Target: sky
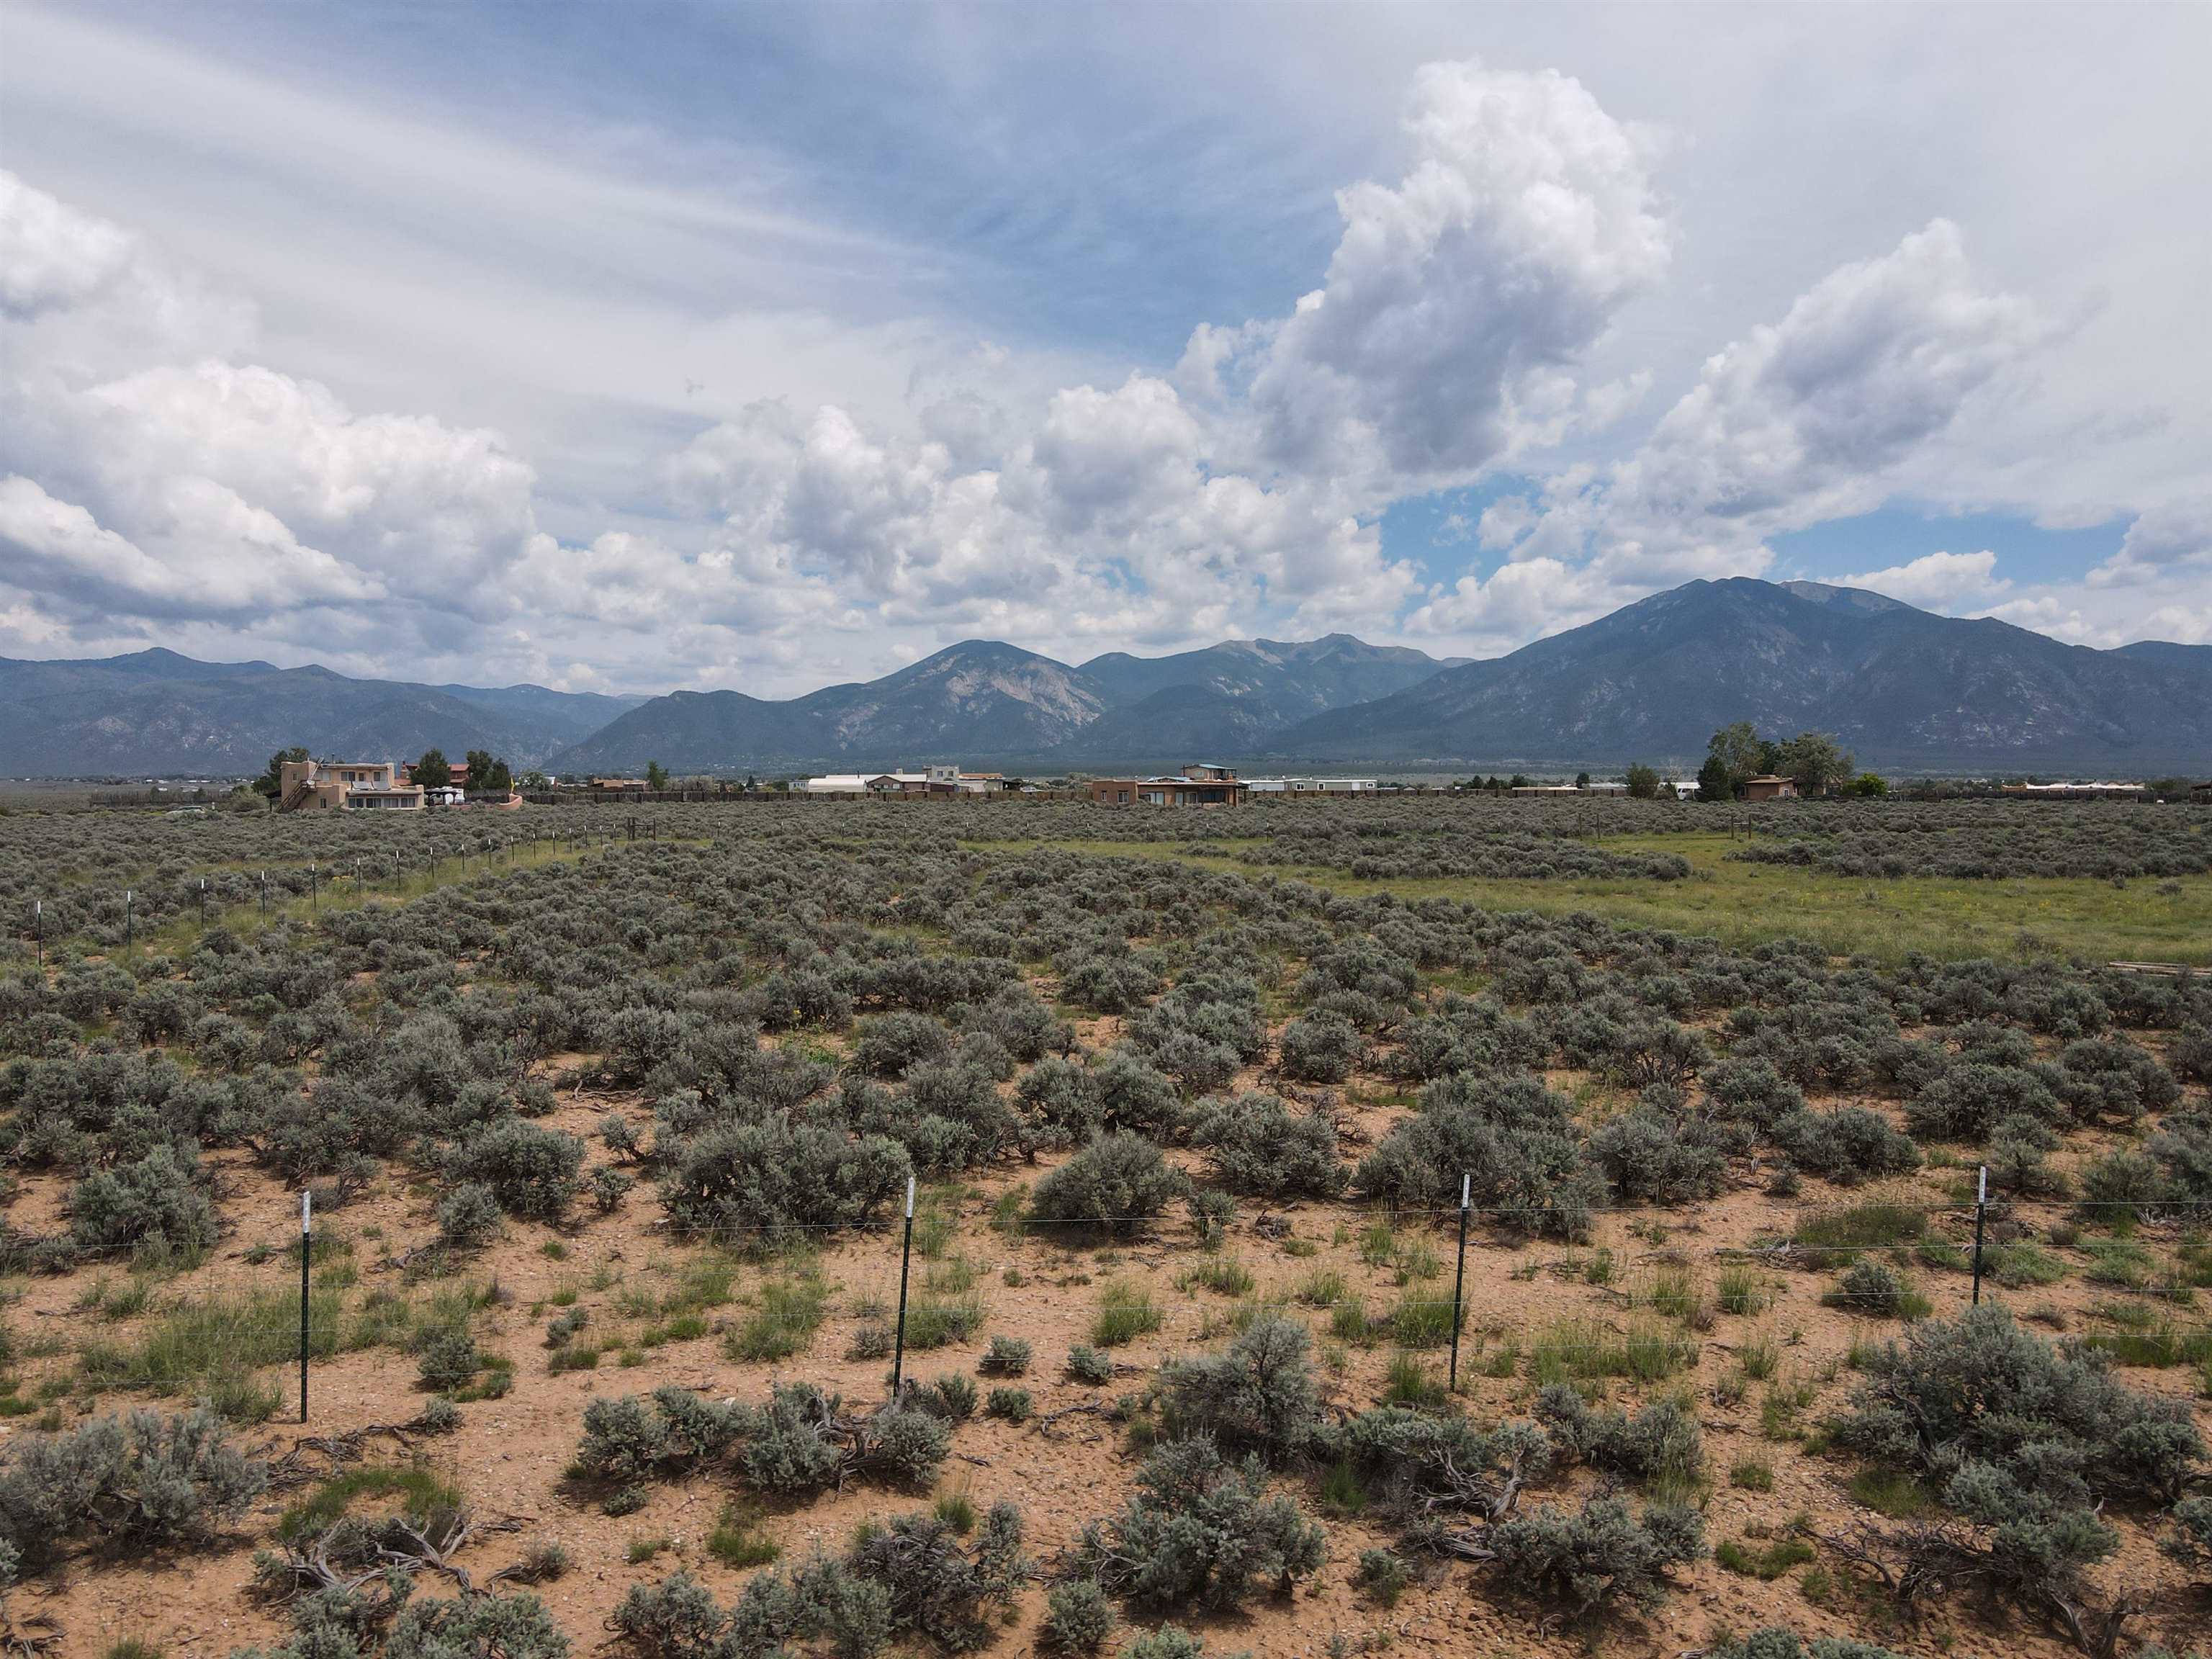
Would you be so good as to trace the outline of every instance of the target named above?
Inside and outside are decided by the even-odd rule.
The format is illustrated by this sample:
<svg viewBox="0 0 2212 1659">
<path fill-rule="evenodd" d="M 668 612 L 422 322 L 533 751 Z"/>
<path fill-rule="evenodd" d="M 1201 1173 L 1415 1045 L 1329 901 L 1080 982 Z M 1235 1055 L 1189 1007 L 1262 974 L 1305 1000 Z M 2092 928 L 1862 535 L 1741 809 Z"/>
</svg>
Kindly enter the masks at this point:
<svg viewBox="0 0 2212 1659">
<path fill-rule="evenodd" d="M 864 6 L 0 3 L 0 656 L 95 657 L 150 647 L 410 679 L 636 692 L 728 687 L 769 696 L 884 673 L 964 638 L 1000 638 L 1061 659 L 1340 631 L 1445 655 L 1494 656 L 1686 580 L 1741 575 L 1852 582 L 1946 614 L 1997 617 L 2081 645 L 2212 641 L 2212 6 Z"/>
</svg>

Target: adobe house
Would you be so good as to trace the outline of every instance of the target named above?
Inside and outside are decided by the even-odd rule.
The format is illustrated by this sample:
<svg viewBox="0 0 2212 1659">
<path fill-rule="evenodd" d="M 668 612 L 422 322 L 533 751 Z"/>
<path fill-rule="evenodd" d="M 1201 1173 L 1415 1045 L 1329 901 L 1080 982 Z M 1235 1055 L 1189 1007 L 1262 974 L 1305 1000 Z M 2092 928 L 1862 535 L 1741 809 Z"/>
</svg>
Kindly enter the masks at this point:
<svg viewBox="0 0 2212 1659">
<path fill-rule="evenodd" d="M 1249 788 L 1230 768 L 1212 763 L 1196 763 L 1186 764 L 1179 774 L 1141 778 L 1093 779 L 1088 787 L 1092 805 L 1122 806 L 1201 807 L 1243 805 Z"/>
<path fill-rule="evenodd" d="M 1748 779 L 1744 785 L 1744 799 L 1749 802 L 1796 798 L 1798 792 L 1794 780 L 1787 777 L 1768 775 Z"/>
</svg>

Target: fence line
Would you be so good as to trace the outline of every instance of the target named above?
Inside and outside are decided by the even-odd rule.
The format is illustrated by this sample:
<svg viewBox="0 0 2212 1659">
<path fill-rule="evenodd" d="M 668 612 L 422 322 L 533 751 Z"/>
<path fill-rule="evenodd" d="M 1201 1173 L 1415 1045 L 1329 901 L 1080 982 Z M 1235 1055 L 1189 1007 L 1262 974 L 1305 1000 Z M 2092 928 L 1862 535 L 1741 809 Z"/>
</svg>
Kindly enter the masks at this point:
<svg viewBox="0 0 2212 1659">
<path fill-rule="evenodd" d="M 1534 1260 L 1521 1247 L 1509 1273 L 1486 1247 L 1468 1288 L 1466 1225 L 1477 1218 L 1522 1222 L 1545 1213 L 1529 1206 L 1348 1206 L 1273 1212 L 1334 1228 L 1329 1248 L 1358 1249 L 1361 1269 L 1396 1283 L 1343 1284 L 1343 1265 L 1289 1255 L 1249 1262 L 1233 1248 L 1228 1226 L 1164 1213 L 1076 1218 L 999 1216 L 990 1207 L 917 1190 L 911 1212 L 849 1224 L 810 1224 L 776 1230 L 667 1230 L 665 1243 L 731 1253 L 730 1275 L 750 1256 L 781 1279 L 801 1279 L 820 1269 L 835 1275 L 842 1318 L 883 1322 L 898 1304 L 898 1323 L 891 1334 L 891 1376 L 902 1381 L 910 1352 L 909 1313 L 939 1318 L 982 1300 L 986 1268 L 957 1247 L 979 1242 L 957 1231 L 976 1224 L 1016 1252 L 1030 1241 L 1085 1254 L 1054 1256 L 1131 1286 L 1150 1309 L 1140 1333 L 1154 1350 L 1213 1343 L 1255 1316 L 1275 1314 L 1328 1321 L 1338 1340 L 1419 1349 L 1449 1346 L 1449 1385 L 1458 1385 L 1460 1345 L 1474 1298 L 1492 1302 L 1513 1283 L 1579 1279 L 1605 1301 L 1559 1312 L 1559 1321 L 1648 1313 L 1668 1322 L 1715 1304 L 1711 1269 L 1731 1262 L 1766 1270 L 1750 1294 L 1764 1313 L 1803 1298 L 1773 1294 L 1796 1269 L 1830 1274 L 1863 1257 L 1896 1255 L 1923 1267 L 1902 1289 L 1907 1300 L 1834 1282 L 1817 1285 L 1816 1302 L 1850 1316 L 1911 1318 L 1923 1302 L 1930 1314 L 1958 1314 L 1980 1300 L 1990 1247 L 1960 1261 L 1965 1244 L 1935 1224 L 2014 1214 L 2070 1217 L 2094 1206 L 2059 1199 L 1913 1200 L 1881 1197 L 1786 1212 L 1790 1231 L 1739 1243 L 1686 1247 L 1701 1215 L 1694 1206 L 1589 1206 L 1593 1218 L 1635 1218 L 1667 1228 L 1600 1279 L 1589 1269 L 1613 1248 L 1589 1238 L 1522 1240 L 1552 1255 Z M 313 1363 L 374 1337 L 373 1310 L 343 1305 L 343 1289 L 405 1259 L 357 1264 L 337 1285 L 323 1283 L 315 1268 L 352 1255 L 352 1243 L 343 1240 L 343 1206 L 325 1214 L 312 1192 L 304 1192 L 300 1238 L 275 1253 L 258 1244 L 245 1262 L 279 1264 L 277 1275 L 234 1283 L 203 1301 L 155 1306 L 149 1280 L 112 1292 L 102 1278 L 79 1304 L 83 1312 L 108 1312 L 108 1303 L 138 1298 L 112 1318 L 149 1316 L 173 1323 L 163 1352 L 154 1352 L 157 1327 L 118 1343 L 86 1344 L 86 1376 L 96 1387 L 147 1387 L 154 1391 L 193 1391 L 234 1370 L 251 1375 L 292 1358 L 279 1314 L 290 1314 L 284 1265 L 299 1251 L 296 1348 L 301 1420 L 305 1419 Z M 2119 1350 L 2124 1363 L 2212 1364 L 2212 1323 L 2173 1318 L 2212 1278 L 2212 1270 L 2196 1270 L 2191 1279 L 2077 1279 L 2074 1285 L 2098 1299 L 2087 1312 L 2112 1328 L 2075 1333 L 2075 1341 Z M 617 1291 L 630 1278 L 630 1304 L 590 1310 L 607 1322 L 592 1332 L 618 1339 L 629 1324 L 628 1348 L 679 1313 L 680 1294 L 645 1294 L 633 1267 L 617 1272 L 611 1255 L 597 1263 L 574 1263 L 562 1275 L 592 1291 Z M 1448 1218 L 1462 1223 L 1451 1297 L 1426 1289 L 1445 1269 L 1437 1254 L 1410 1266 L 1404 1252 L 1430 1248 L 1420 1231 L 1395 1242 L 1389 1255 L 1359 1232 Z M 1883 1210 L 1918 1216 L 1923 1223 L 1899 1233 L 1872 1227 L 1864 1237 L 1823 1237 L 1822 1221 Z M 1618 1354 L 1617 1340 L 1585 1343 L 1553 1332 L 1510 1337 L 1509 1345 L 1548 1354 Z M 921 1295 L 908 1298 L 916 1223 L 925 1228 Z M 1125 1259 L 1129 1249 L 1167 1249 L 1199 1244 L 1173 1263 Z M 1695 1275 L 1687 1288 L 1652 1285 L 1652 1275 L 1682 1264 Z M 445 1262 L 456 1290 L 473 1295 L 467 1254 Z M 1261 1232 L 1246 1220 L 1236 1242 L 1264 1249 L 1289 1234 Z M 1289 1281 L 1338 1275 L 1334 1290 L 1301 1297 Z M 965 1320 L 953 1341 L 965 1343 L 987 1328 L 987 1313 Z M 1698 1333 L 1685 1328 L 1663 1334 L 1673 1343 L 1702 1343 Z M 1073 1310 L 1073 1326 L 1089 1329 L 1096 1307 Z M 680 1311 L 703 1312 L 729 1304 L 726 1293 Z M 45 1342 L 27 1351 L 27 1359 L 67 1350 Z M 699 1255 L 675 1267 L 674 1281 L 701 1265 Z M 1498 1332 L 1474 1326 L 1480 1352 Z M 2019 1294 L 2022 1288 L 1990 1282 L 1990 1294 Z M 799 1352 L 811 1352 L 822 1310 Z M 2192 1217 L 2209 1205 L 2167 1206 Z M 890 1248 L 890 1228 L 901 1230 L 898 1253 Z M 1006 1261 L 994 1271 L 1020 1270 L 1022 1261 Z M 1170 1291 L 1198 1301 L 1168 1304 Z M 1931 1259 L 1930 1249 L 1948 1249 L 1952 1259 Z M 778 1255 L 784 1245 L 796 1245 L 801 1255 Z M 137 1357 L 124 1351 L 133 1340 L 143 1345 Z M 1261 1286 L 1254 1267 L 1276 1279 Z"/>
<path fill-rule="evenodd" d="M 1242 1261 L 1223 1249 L 1194 1252 L 1172 1273 L 1156 1263 L 1114 1263 L 1110 1279 L 1131 1285 L 1146 1307 L 1132 1340 L 1150 1354 L 1221 1341 L 1254 1317 L 1273 1315 L 1354 1323 L 1331 1331 L 1335 1339 L 1364 1346 L 1387 1346 L 1418 1353 L 1449 1347 L 1448 1387 L 1458 1387 L 1460 1338 L 1473 1334 L 1477 1359 L 1491 1368 L 1509 1351 L 1516 1370 L 1553 1358 L 1601 1358 L 1607 1365 L 1624 1365 L 1630 1345 L 1643 1344 L 1663 1374 L 1680 1370 L 1712 1340 L 1690 1316 L 1716 1308 L 1714 1288 L 1704 1273 L 1679 1292 L 1649 1284 L 1648 1268 L 1671 1265 L 1665 1261 L 1628 1263 L 1620 1285 L 1587 1281 L 1590 1255 L 1563 1244 L 1550 1261 L 1518 1263 L 1510 1274 L 1498 1273 L 1496 1255 L 1483 1257 L 1470 1291 L 1463 1259 L 1453 1296 L 1427 1293 L 1416 1282 L 1345 1287 L 1330 1300 L 1296 1295 L 1286 1283 L 1214 1291 L 1201 1277 L 1208 1261 Z M 217 1389 L 228 1371 L 250 1376 L 295 1357 L 287 1352 L 289 1249 L 271 1254 L 279 1275 L 244 1282 L 200 1303 L 144 1310 L 155 1319 L 174 1318 L 185 1334 L 142 1330 L 135 1355 L 122 1345 L 82 1357 L 87 1378 L 95 1386 L 185 1396 Z M 905 1292 L 912 1267 L 911 1237 L 903 1214 L 901 1251 L 865 1249 L 890 1224 L 842 1230 L 854 1247 L 819 1264 L 835 1275 L 839 1311 L 818 1310 L 791 1358 L 819 1349 L 829 1319 L 878 1322 L 890 1315 L 896 1285 L 902 1318 L 893 1338 L 891 1377 L 901 1383 L 913 1353 L 977 1343 L 992 1325 L 991 1312 L 1011 1313 L 1021 1307 L 1020 1284 L 992 1285 L 986 1302 L 978 1267 L 963 1255 L 925 1253 L 921 1294 L 910 1300 Z M 305 1422 L 313 1361 L 364 1346 L 385 1346 L 411 1328 L 405 1318 L 378 1327 L 373 1308 L 343 1308 L 343 1289 L 317 1285 L 315 1268 L 341 1256 L 321 1243 L 325 1229 L 311 1231 L 304 1194 L 298 1295 L 299 1406 Z M 2107 1320 L 2114 1328 L 2072 1334 L 2085 1346 L 2116 1349 L 2123 1364 L 2212 1364 L 2212 1324 L 2176 1322 L 2156 1300 L 2185 1301 L 2197 1286 L 2162 1279 L 2146 1284 L 2094 1285 L 2105 1295 L 2141 1299 L 2116 1305 L 2143 1308 L 2142 1322 Z M 686 1301 L 681 1266 L 653 1291 L 629 1267 L 631 1304 L 586 1310 L 599 1323 L 581 1322 L 576 1333 L 588 1346 L 652 1347 L 714 1334 L 707 1326 L 678 1336 L 665 1334 L 672 1318 L 733 1306 L 727 1285 L 696 1305 Z M 1539 1277 L 1580 1277 L 1607 1299 L 1593 1305 L 1563 1308 L 1548 1330 L 1500 1331 L 1493 1322 L 1470 1325 L 1471 1300 Z M 1729 1316 L 1771 1320 L 1804 1311 L 1803 1298 L 1782 1291 L 1790 1264 L 1744 1246 L 1716 1245 L 1704 1264 L 1753 1261 L 1769 1268 L 1752 1293 L 1758 1304 Z M 1880 1319 L 1888 1335 L 1908 1330 L 1910 1317 L 1887 1295 L 1851 1291 L 1832 1282 L 1817 1291 L 1818 1305 L 1850 1316 Z M 917 1346 L 906 1326 L 913 1314 L 964 1308 L 972 1298 L 978 1311 L 949 1341 L 940 1337 Z M 1966 1285 L 1922 1274 L 1909 1288 L 1929 1303 L 1929 1316 L 1960 1315 L 1970 1305 Z M 586 1286 L 621 1294 L 622 1280 L 610 1261 L 569 1264 L 580 1307 Z M 1614 1313 L 1650 1316 L 1656 1323 L 1609 1336 L 1576 1335 L 1587 1320 L 1603 1322 Z M 1909 1239 L 1891 1243 L 1821 1247 L 1828 1266 L 1925 1242 Z M 751 1249 L 763 1240 L 749 1232 L 738 1237 L 671 1234 L 669 1242 Z M 1103 1283 L 1096 1302 L 1060 1310 L 1060 1324 L 1072 1316 L 1081 1340 L 1092 1328 L 1106 1291 Z M 447 1281 L 464 1303 L 479 1294 L 464 1259 Z M 778 1279 L 805 1278 L 811 1266 L 788 1261 L 768 1267 Z M 1181 1226 L 1146 1237 L 1147 1245 L 1188 1242 L 1190 1234 Z M 1380 1275 L 1400 1270 L 1389 1261 L 1369 1260 L 1361 1264 Z M 952 1286 L 931 1282 L 947 1275 L 947 1262 L 963 1263 Z M 1459 1215 L 1455 1209 L 1393 1212 L 1398 1215 Z M 1638 1206 L 1636 1212 L 1681 1218 L 1679 1212 Z M 570 1349 L 564 1344 L 547 1348 L 549 1365 Z M 1001 1334 L 1031 1334 L 1000 1318 Z M 1316 1276 L 1340 1271 L 1318 1262 L 1308 1272 Z M 1295 1273 L 1303 1257 L 1278 1263 Z M 1000 1233 L 1016 1244 L 1031 1233 Z M 917 1217 L 927 1218 L 931 1206 L 918 1203 Z M 1144 1218 L 1148 1226 L 1164 1227 L 1159 1218 Z M 1170 1291 L 1190 1301 L 1169 1303 Z M 512 1357 L 528 1364 L 526 1348 Z"/>
</svg>

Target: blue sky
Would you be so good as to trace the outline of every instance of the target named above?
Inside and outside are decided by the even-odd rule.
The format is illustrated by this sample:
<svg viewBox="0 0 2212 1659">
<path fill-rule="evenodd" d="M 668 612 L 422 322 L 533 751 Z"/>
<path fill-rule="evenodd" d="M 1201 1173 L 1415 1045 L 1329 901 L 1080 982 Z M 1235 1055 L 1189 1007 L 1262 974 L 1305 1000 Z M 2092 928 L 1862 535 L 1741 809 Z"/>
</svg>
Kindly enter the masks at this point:
<svg viewBox="0 0 2212 1659">
<path fill-rule="evenodd" d="M 94 4 L 12 7 L 1 69 L 0 654 L 89 655 L 149 645 L 420 677 L 640 690 L 723 685 L 781 693 L 884 672 L 956 639 L 988 634 L 1066 658 L 1339 629 L 1446 653 L 1492 655 L 1681 580 L 1730 574 L 1851 579 L 1954 614 L 1991 614 L 2087 644 L 2212 637 L 2212 406 L 2197 368 L 2212 352 L 2197 282 L 2212 253 L 2201 197 L 2212 14 L 2201 8 L 1951 8 L 1208 7 Z"/>
<path fill-rule="evenodd" d="M 1876 569 L 1895 561 L 1899 548 L 1932 552 L 1992 550 L 2001 568 L 2014 580 L 2034 583 L 2064 582 L 2118 555 L 2129 524 L 2124 518 L 2079 528 L 2043 527 L 2025 518 L 2000 512 L 1945 512 L 1922 503 L 1901 501 L 1860 515 L 1831 520 L 1774 538 L 1778 574 L 1813 577 Z"/>
</svg>

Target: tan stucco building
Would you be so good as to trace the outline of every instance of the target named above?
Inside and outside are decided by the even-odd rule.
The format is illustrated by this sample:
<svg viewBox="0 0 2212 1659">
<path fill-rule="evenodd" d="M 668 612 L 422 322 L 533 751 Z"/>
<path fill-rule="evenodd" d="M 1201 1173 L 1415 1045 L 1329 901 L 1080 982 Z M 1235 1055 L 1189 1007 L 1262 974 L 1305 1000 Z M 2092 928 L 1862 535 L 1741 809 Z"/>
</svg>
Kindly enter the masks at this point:
<svg viewBox="0 0 2212 1659">
<path fill-rule="evenodd" d="M 425 807 L 427 793 L 422 786 L 398 781 L 394 763 L 346 763 L 307 761 L 285 761 L 280 770 L 279 809 L 286 811 L 385 810 L 415 811 Z"/>
</svg>

